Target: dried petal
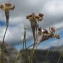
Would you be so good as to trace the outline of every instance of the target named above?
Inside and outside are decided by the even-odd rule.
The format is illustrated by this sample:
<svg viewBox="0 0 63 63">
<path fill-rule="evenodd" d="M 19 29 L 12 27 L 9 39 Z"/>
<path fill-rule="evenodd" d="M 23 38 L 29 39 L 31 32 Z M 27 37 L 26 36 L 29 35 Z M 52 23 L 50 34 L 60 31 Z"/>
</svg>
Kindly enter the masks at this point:
<svg viewBox="0 0 63 63">
<path fill-rule="evenodd" d="M 39 19 L 39 16 L 34 16 L 38 19 Z"/>
<path fill-rule="evenodd" d="M 41 31 L 41 27 L 37 29 L 39 30 L 37 31 Z"/>
<path fill-rule="evenodd" d="M 41 35 L 42 33 L 42 31 L 38 31 L 38 34 Z"/>
<path fill-rule="evenodd" d="M 38 21 L 44 20 L 42 19 L 44 18 L 39 16 L 39 20 Z"/>
<path fill-rule="evenodd" d="M 14 10 L 15 6 L 13 5 L 13 6 L 9 8 L 12 10 Z"/>
<path fill-rule="evenodd" d="M 55 32 L 55 28 L 53 27 L 51 27 L 51 29 L 54 33 Z"/>
<path fill-rule="evenodd" d="M 52 38 L 56 35 L 53 33 L 54 32 L 50 30 L 50 34 L 49 32 L 51 38 Z"/>
<path fill-rule="evenodd" d="M 1 9 L 1 4 L 0 7 Z"/>
<path fill-rule="evenodd" d="M 50 34 L 43 34 L 42 40 L 40 41 L 44 41 L 50 38 L 51 37 Z"/>
<path fill-rule="evenodd" d="M 25 16 L 27 17 L 25 18 L 30 19 L 28 18 L 33 16 L 32 15 Z"/>
<path fill-rule="evenodd" d="M 26 16 L 27 19 L 29 19 L 29 16 Z"/>
<path fill-rule="evenodd" d="M 3 3 L 1 6 L 2 11 L 3 10 L 5 10 L 5 7 Z"/>
<path fill-rule="evenodd" d="M 39 20 L 39 16 L 35 16 L 36 19 Z"/>
<path fill-rule="evenodd" d="M 1 10 L 3 7 L 3 5 L 0 5 Z"/>
<path fill-rule="evenodd" d="M 39 13 L 39 16 L 41 17 L 45 16 L 43 14 Z"/>
<path fill-rule="evenodd" d="M 7 3 L 9 2 L 5 3 L 5 7 L 6 6 L 10 7 L 11 5 L 11 3 Z"/>
<path fill-rule="evenodd" d="M 42 33 L 48 34 L 48 30 L 44 29 L 45 31 Z"/>
<path fill-rule="evenodd" d="M 59 35 L 55 35 L 55 36 L 58 40 L 60 37 Z"/>
</svg>

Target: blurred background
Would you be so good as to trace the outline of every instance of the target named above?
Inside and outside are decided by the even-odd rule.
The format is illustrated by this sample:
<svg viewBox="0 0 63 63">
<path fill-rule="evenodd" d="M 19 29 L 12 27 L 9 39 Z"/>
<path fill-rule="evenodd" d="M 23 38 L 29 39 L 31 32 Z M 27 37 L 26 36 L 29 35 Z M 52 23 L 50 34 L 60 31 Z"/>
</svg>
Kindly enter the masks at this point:
<svg viewBox="0 0 63 63">
<path fill-rule="evenodd" d="M 9 2 L 15 5 L 15 7 L 14 11 L 10 11 L 10 14 L 9 27 L 5 38 L 5 42 L 13 46 L 17 49 L 18 49 L 22 48 L 23 36 L 24 38 L 23 34 L 24 36 L 24 25 L 25 25 L 27 29 L 26 28 L 27 37 L 26 35 L 27 41 L 27 47 L 33 43 L 33 38 L 31 29 L 30 24 L 30 23 L 26 18 L 26 16 L 33 13 L 34 12 L 37 16 L 39 13 L 43 13 L 44 14 L 44 18 L 43 18 L 42 22 L 39 23 L 39 26 L 43 28 L 44 30 L 45 28 L 48 29 L 48 27 L 52 26 L 56 28 L 56 34 L 59 34 L 60 35 L 60 39 L 57 39 L 53 38 L 52 40 L 52 38 L 45 41 L 41 43 L 38 47 L 38 49 L 47 49 L 51 47 L 63 46 L 63 0 L 0 0 L 0 5 L 6 2 Z M 0 8 L 0 41 L 4 40 L 3 39 L 4 31 L 5 33 L 6 23 L 5 17 L 4 10 L 3 12 Z"/>
</svg>

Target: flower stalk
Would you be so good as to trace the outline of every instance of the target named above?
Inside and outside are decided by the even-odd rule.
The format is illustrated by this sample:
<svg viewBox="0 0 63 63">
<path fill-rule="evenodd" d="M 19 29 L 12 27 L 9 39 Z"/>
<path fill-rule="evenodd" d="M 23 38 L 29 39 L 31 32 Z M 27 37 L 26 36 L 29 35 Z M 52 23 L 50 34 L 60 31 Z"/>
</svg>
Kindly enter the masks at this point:
<svg viewBox="0 0 63 63">
<path fill-rule="evenodd" d="M 23 49 L 26 48 L 26 27 L 24 25 L 24 34 L 23 45 Z"/>
<path fill-rule="evenodd" d="M 6 34 L 8 28 L 9 22 L 9 10 L 5 10 L 6 22 L 6 28 L 3 38 L 3 44 L 4 42 L 4 41 Z"/>
<path fill-rule="evenodd" d="M 35 44 L 36 36 L 35 35 L 37 31 L 38 26 L 38 22 L 44 19 L 43 18 L 44 15 L 40 13 L 39 14 L 37 17 L 33 12 L 32 14 L 25 17 L 28 19 L 29 19 L 31 26 L 32 31 L 34 40 L 34 44 Z M 34 46 L 33 45 L 33 47 L 34 47 Z"/>
<path fill-rule="evenodd" d="M 61 58 L 61 54 L 57 61 L 57 63 L 59 63 L 59 62 Z"/>
<path fill-rule="evenodd" d="M 4 41 L 7 31 L 9 23 L 9 12 L 10 10 L 14 10 L 15 6 L 10 3 L 7 2 L 7 3 L 0 5 L 0 8 L 5 11 L 6 23 L 6 29 L 3 37 L 3 41 L 1 47 L 1 51 L 2 49 L 1 54 L 1 63 L 5 63 L 3 62 L 4 60 L 4 47 L 5 49 L 4 45 Z"/>
</svg>

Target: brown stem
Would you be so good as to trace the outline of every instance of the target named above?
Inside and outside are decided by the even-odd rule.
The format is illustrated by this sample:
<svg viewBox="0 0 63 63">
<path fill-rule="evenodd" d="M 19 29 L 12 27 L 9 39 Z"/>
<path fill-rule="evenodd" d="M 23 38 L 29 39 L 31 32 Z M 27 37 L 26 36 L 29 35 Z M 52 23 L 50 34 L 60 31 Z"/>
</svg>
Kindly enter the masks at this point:
<svg viewBox="0 0 63 63">
<path fill-rule="evenodd" d="M 1 54 L 1 63 L 5 63 L 3 62 L 4 60 L 4 47 L 5 49 L 4 45 L 4 41 L 6 34 L 8 28 L 9 22 L 9 10 L 5 10 L 6 22 L 6 29 L 3 37 L 3 41 L 1 45 L 1 51 L 2 49 Z"/>
<path fill-rule="evenodd" d="M 4 42 L 4 41 L 6 34 L 8 27 L 7 25 L 6 28 L 3 38 L 3 44 Z"/>
<path fill-rule="evenodd" d="M 6 28 L 3 38 L 3 44 L 4 42 L 4 41 L 6 34 L 8 28 L 9 22 L 9 10 L 5 10 L 6 22 Z"/>
</svg>

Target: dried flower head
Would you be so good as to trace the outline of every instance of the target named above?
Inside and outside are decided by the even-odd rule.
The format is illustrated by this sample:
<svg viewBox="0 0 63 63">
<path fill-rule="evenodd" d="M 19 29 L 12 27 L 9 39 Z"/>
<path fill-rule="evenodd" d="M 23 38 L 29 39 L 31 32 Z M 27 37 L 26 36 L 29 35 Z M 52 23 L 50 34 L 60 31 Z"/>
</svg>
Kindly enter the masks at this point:
<svg viewBox="0 0 63 63">
<path fill-rule="evenodd" d="M 41 21 L 42 20 L 44 15 L 40 13 L 39 14 L 37 17 L 34 13 L 34 12 L 30 15 L 26 16 L 26 18 L 30 20 L 31 17 L 33 19 L 30 21 Z"/>
<path fill-rule="evenodd" d="M 3 10 L 14 10 L 15 6 L 10 3 L 7 2 L 7 3 L 0 5 L 0 8 Z"/>
</svg>

